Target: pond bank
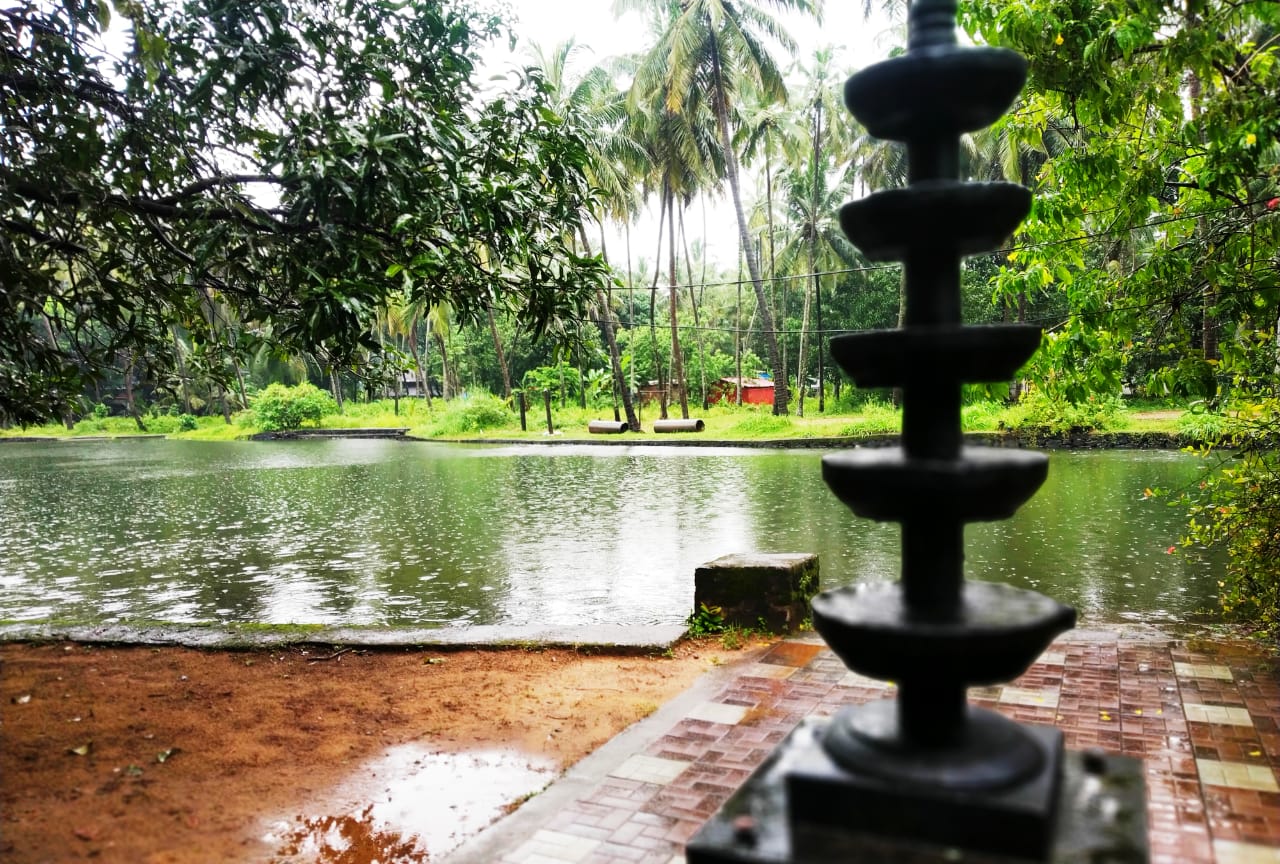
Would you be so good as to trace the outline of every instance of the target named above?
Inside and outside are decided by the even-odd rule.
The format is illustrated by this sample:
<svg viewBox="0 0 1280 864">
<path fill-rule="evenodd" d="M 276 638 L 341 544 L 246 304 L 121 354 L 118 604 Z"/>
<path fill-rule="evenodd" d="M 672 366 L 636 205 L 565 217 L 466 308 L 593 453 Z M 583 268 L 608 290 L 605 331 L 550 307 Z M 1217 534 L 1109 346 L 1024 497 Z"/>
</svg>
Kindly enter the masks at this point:
<svg viewBox="0 0 1280 864">
<path fill-rule="evenodd" d="M 839 449 L 855 447 L 881 447 L 897 445 L 900 435 L 751 439 L 704 438 L 696 433 L 664 434 L 628 433 L 624 435 L 594 436 L 588 438 L 565 436 L 546 436 L 539 438 L 422 438 L 405 434 L 405 440 L 434 443 L 500 445 L 505 446 L 528 445 L 680 446 L 717 448 L 785 449 Z M 1177 433 L 1153 432 L 1073 432 L 1061 433 L 1009 431 L 1005 432 L 970 432 L 963 435 L 966 444 L 977 446 L 1086 450 L 1121 449 L 1178 450 L 1202 443 Z"/>
<path fill-rule="evenodd" d="M 294 440 L 348 438 L 357 439 L 406 439 L 409 427 L 354 427 L 352 428 L 324 428 L 261 432 L 251 436 L 249 440 Z"/>
<path fill-rule="evenodd" d="M 696 432 L 666 433 L 645 432 L 604 435 L 559 434 L 512 437 L 427 438 L 409 434 L 410 427 L 354 427 L 261 432 L 239 439 L 257 441 L 290 440 L 388 439 L 425 443 L 503 445 L 576 445 L 589 444 L 605 446 L 682 446 L 715 448 L 736 447 L 756 449 L 833 449 L 892 446 L 900 440 L 897 434 L 739 439 L 708 437 Z M 1075 431 L 1062 433 L 1018 430 L 991 432 L 966 432 L 963 439 L 971 445 L 1004 447 L 1089 450 L 1112 449 L 1176 450 L 1206 443 L 1179 433 L 1151 431 Z M 201 440 L 155 433 L 66 436 L 0 436 L 0 443 L 37 443 L 144 440 L 148 439 Z"/>
<path fill-rule="evenodd" d="M 317 625 L 191 625 L 159 623 L 145 625 L 115 624 L 57 625 L 59 624 L 0 624 L 0 644 L 7 642 L 47 643 L 65 641 L 88 644 L 128 646 L 179 646 L 204 649 L 253 650 L 307 646 L 326 646 L 336 648 L 411 648 L 451 650 L 537 647 L 588 651 L 622 655 L 647 655 L 664 653 L 687 635 L 684 625 L 592 625 L 588 626 L 484 625 L 437 628 L 405 626 L 358 627 Z"/>
</svg>

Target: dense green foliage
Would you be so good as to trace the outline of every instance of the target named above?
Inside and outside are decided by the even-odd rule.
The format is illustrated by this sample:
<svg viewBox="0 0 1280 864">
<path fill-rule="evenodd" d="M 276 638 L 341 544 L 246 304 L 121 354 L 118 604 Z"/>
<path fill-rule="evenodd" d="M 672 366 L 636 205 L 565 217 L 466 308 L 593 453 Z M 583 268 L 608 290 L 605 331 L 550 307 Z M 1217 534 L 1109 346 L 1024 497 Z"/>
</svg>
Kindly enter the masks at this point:
<svg viewBox="0 0 1280 864">
<path fill-rule="evenodd" d="M 86 382 L 120 374 L 172 391 L 171 375 L 211 379 L 227 389 L 256 345 L 314 357 L 322 369 L 360 368 L 360 358 L 380 351 L 370 331 L 378 311 L 398 294 L 419 305 L 448 304 L 457 320 L 479 320 L 493 308 L 510 311 L 536 333 L 565 317 L 580 316 L 604 281 L 600 262 L 575 253 L 566 238 L 593 194 L 586 180 L 584 139 L 548 109 L 544 82 L 531 72 L 507 92 L 482 98 L 474 80 L 477 46 L 500 31 L 498 20 L 453 4 L 276 0 L 255 4 L 201 0 L 172 4 L 81 0 L 64 4 L 16 3 L 0 11 L 0 74 L 6 96 L 0 103 L 0 277 L 0 423 L 27 422 L 70 411 Z M 127 21 L 127 48 L 102 41 L 113 10 Z"/>
<path fill-rule="evenodd" d="M 1228 552 L 1227 576 L 1220 584 L 1223 610 L 1255 622 L 1271 633 L 1280 632 L 1280 494 L 1280 454 L 1276 453 L 1280 426 L 1275 399 L 1256 404 L 1252 410 L 1228 421 L 1217 440 L 1238 446 L 1234 452 L 1219 456 L 1214 447 L 1204 447 L 1206 457 L 1214 465 L 1198 488 L 1185 491 L 1179 500 L 1190 512 L 1189 530 L 1184 547 L 1221 546 Z"/>
<path fill-rule="evenodd" d="M 286 431 L 299 429 L 304 423 L 318 424 L 325 417 L 338 412 L 336 402 L 329 394 L 306 382 L 290 388 L 280 384 L 271 384 L 256 395 L 251 406 L 254 421 L 263 431 Z"/>
<path fill-rule="evenodd" d="M 435 437 L 453 437 L 470 435 L 487 430 L 504 428 L 512 425 L 514 418 L 512 411 L 500 400 L 486 394 L 478 394 L 459 400 L 451 404 L 446 412 L 431 425 L 429 434 Z"/>
</svg>

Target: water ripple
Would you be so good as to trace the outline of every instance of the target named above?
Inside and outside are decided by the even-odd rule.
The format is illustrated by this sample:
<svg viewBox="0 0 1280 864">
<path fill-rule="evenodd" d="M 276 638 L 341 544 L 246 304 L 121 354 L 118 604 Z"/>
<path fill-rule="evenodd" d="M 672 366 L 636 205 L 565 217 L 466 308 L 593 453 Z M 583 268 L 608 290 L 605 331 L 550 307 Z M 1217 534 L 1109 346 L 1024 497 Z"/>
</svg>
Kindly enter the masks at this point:
<svg viewBox="0 0 1280 864">
<path fill-rule="evenodd" d="M 568 446 L 551 448 L 412 445 L 375 441 L 201 443 L 152 441 L 4 445 L 0 462 L 0 620 L 237 622 L 448 625 L 477 624 L 679 623 L 692 605 L 692 573 L 698 564 L 735 551 L 816 551 L 826 586 L 897 578 L 898 527 L 854 519 L 821 484 L 818 454 L 718 448 Z M 1214 602 L 1217 562 L 1196 563 L 1164 552 L 1182 530 L 1176 509 L 1141 499 L 1145 487 L 1177 488 L 1195 478 L 1199 463 L 1183 453 L 1053 454 L 1047 485 L 1012 521 L 967 528 L 966 574 L 1046 591 L 1078 606 L 1085 617 L 1181 618 Z"/>
</svg>

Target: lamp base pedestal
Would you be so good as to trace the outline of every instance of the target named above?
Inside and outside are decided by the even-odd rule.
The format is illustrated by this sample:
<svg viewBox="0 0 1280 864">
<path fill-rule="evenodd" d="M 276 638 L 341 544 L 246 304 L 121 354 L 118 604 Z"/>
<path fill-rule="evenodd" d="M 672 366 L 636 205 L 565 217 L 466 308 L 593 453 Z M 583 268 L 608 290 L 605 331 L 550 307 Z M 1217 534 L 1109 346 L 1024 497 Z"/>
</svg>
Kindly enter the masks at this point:
<svg viewBox="0 0 1280 864">
<path fill-rule="evenodd" d="M 687 864 L 930 864 L 959 861 L 980 864 L 1015 861 L 1070 862 L 1144 862 L 1149 860 L 1142 762 L 1118 756 L 1061 751 L 1061 733 L 1049 727 L 1022 726 L 1049 754 L 1057 754 L 1038 775 L 998 793 L 950 793 L 910 787 L 845 771 L 828 756 L 821 742 L 832 720 L 814 719 L 803 721 L 689 842 L 686 849 Z M 1040 818 L 1047 842 L 1035 840 L 1035 826 Z"/>
</svg>

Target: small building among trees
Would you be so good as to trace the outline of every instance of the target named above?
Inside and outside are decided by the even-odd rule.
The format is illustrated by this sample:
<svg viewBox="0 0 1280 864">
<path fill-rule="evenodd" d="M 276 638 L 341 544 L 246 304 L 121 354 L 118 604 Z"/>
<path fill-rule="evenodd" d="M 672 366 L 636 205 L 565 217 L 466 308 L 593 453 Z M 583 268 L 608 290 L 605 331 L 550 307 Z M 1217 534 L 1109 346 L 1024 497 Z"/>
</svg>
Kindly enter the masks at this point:
<svg viewBox="0 0 1280 864">
<path fill-rule="evenodd" d="M 712 384 L 708 396 L 708 401 L 713 404 L 722 402 L 736 404 L 737 400 L 737 393 L 740 387 L 742 393 L 741 404 L 773 405 L 774 393 L 774 383 L 772 379 L 761 377 L 723 377 Z"/>
</svg>

